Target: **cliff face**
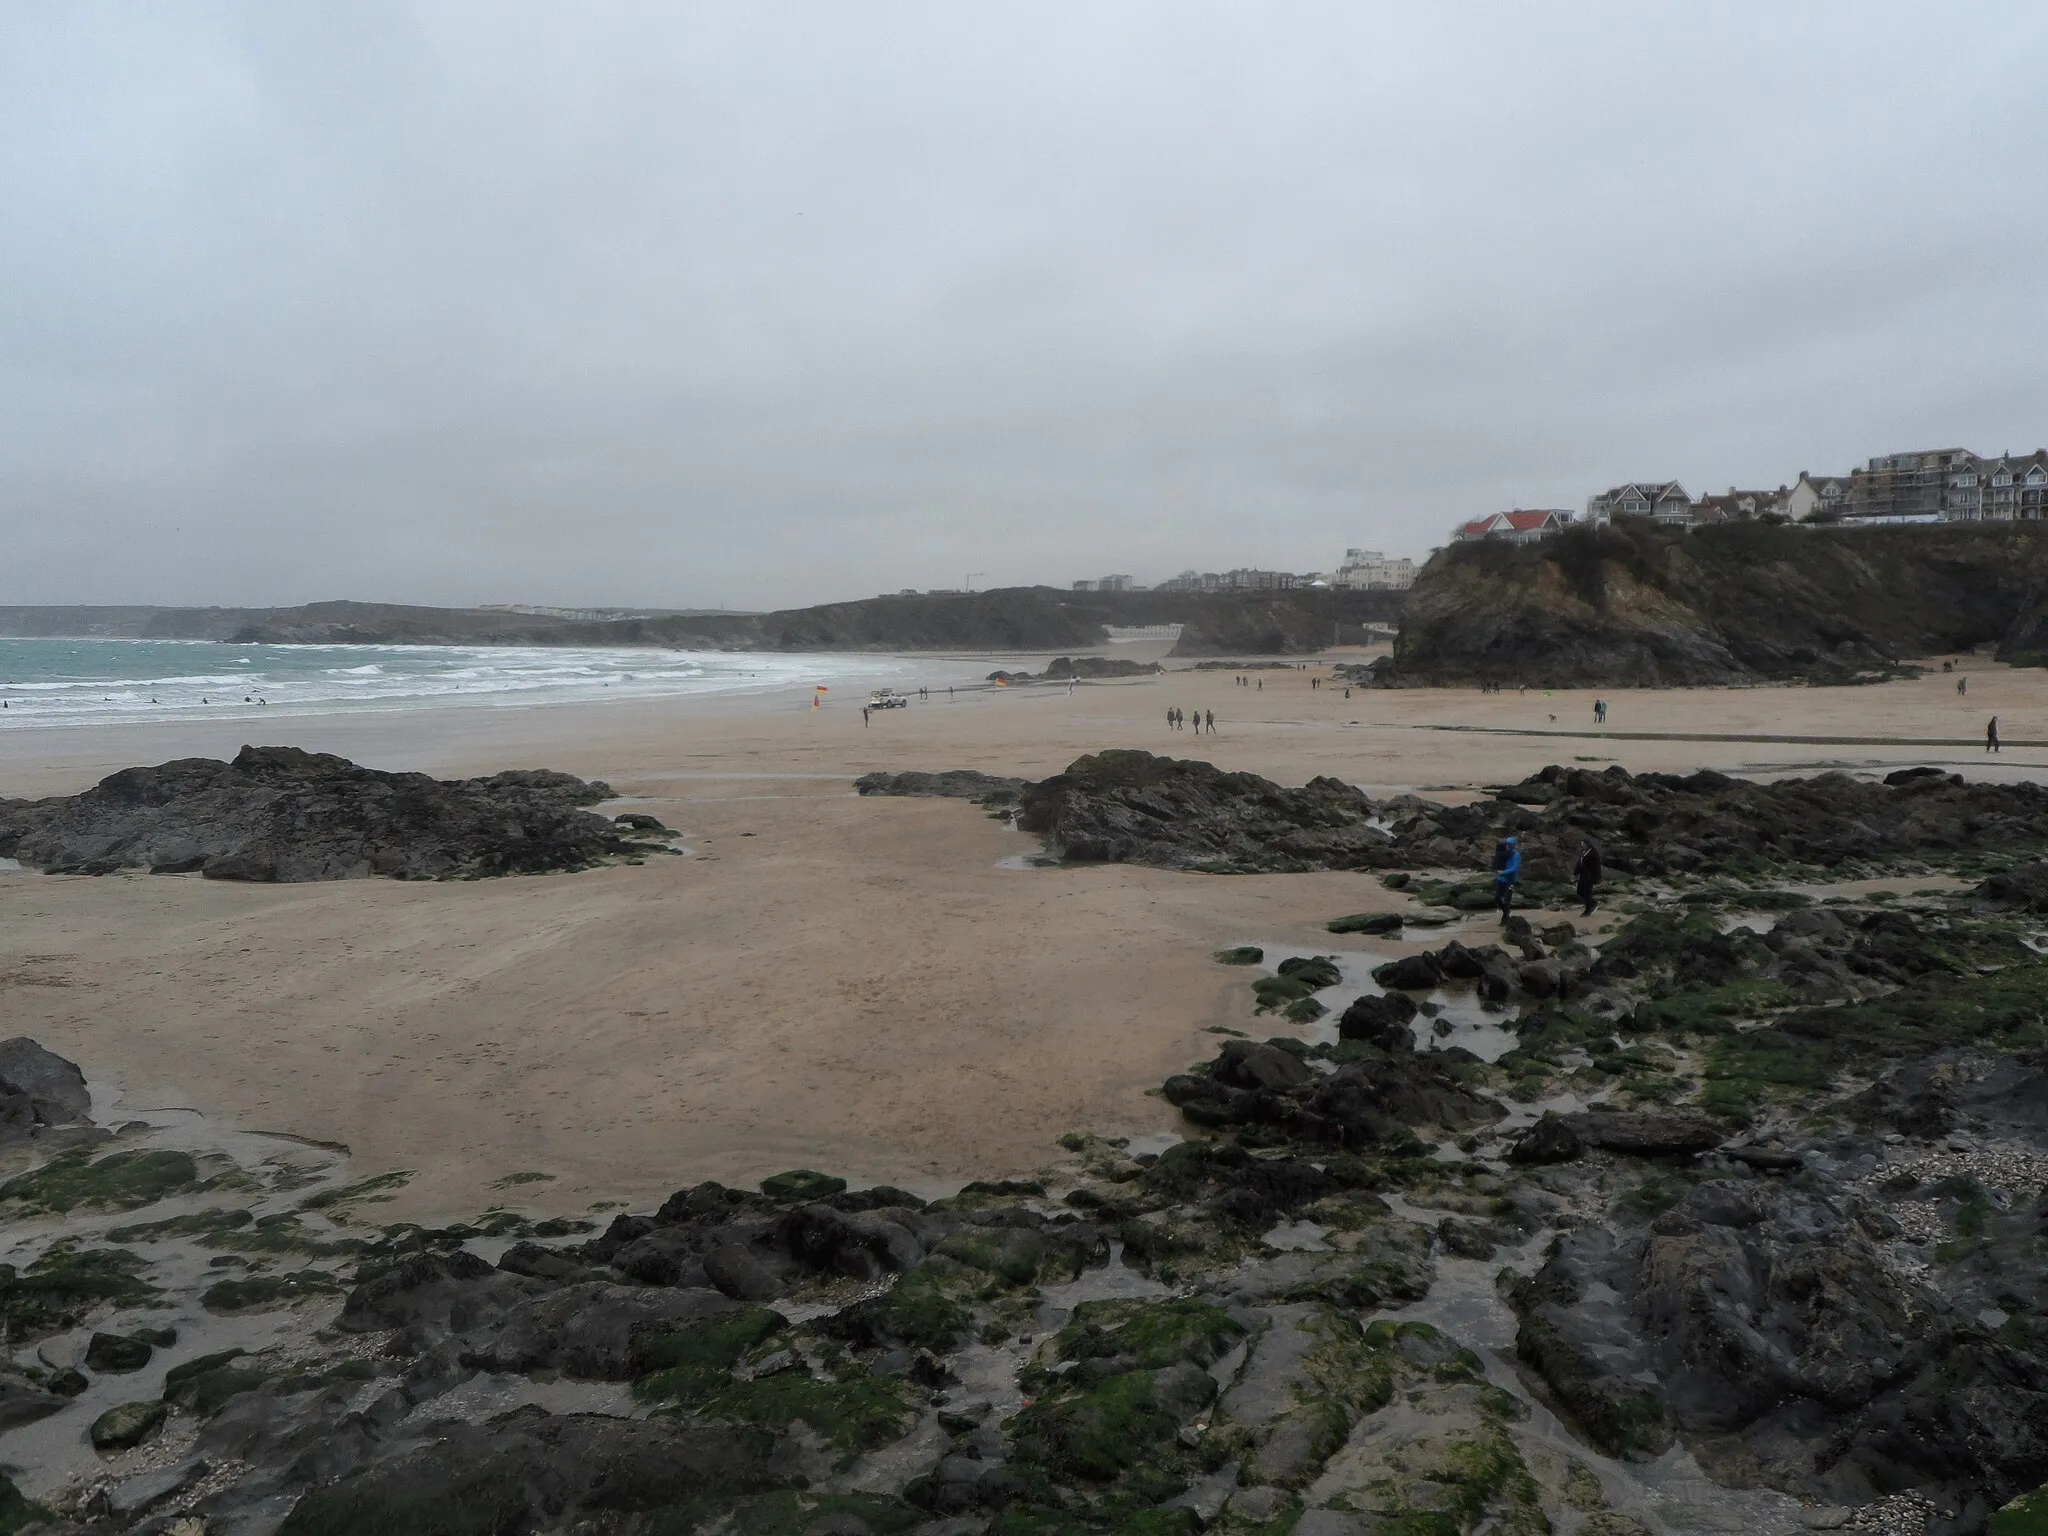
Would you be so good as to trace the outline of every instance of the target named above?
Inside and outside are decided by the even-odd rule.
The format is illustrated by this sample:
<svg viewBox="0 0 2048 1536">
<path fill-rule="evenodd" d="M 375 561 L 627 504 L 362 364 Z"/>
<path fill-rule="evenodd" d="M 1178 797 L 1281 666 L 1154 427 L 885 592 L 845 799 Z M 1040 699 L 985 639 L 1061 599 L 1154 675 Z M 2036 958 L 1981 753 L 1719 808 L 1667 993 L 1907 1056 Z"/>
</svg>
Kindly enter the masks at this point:
<svg viewBox="0 0 2048 1536">
<path fill-rule="evenodd" d="M 1495 681 L 1544 685 L 1692 685 L 1774 680 L 1846 681 L 1885 671 L 1901 661 L 1998 641 L 2002 659 L 2037 663 L 2048 646 L 2048 528 L 2032 525 L 1825 529 L 1745 524 L 1677 534 L 1634 523 L 1573 531 L 1540 545 L 1470 544 L 1446 549 L 1424 569 L 1409 599 L 1387 681 L 1401 686 Z"/>
</svg>

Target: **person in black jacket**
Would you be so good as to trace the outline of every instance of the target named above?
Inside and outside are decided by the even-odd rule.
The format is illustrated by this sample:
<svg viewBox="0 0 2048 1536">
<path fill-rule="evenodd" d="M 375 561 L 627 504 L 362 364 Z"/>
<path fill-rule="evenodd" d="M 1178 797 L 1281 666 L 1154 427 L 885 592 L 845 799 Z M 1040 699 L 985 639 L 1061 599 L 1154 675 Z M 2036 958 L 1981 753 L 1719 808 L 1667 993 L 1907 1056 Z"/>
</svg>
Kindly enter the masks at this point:
<svg viewBox="0 0 2048 1536">
<path fill-rule="evenodd" d="M 1602 874 L 1600 854 L 1589 836 L 1584 839 L 1573 867 L 1573 874 L 1577 892 L 1583 904 L 1582 916 L 1591 916 L 1597 904 L 1594 893 Z"/>
</svg>

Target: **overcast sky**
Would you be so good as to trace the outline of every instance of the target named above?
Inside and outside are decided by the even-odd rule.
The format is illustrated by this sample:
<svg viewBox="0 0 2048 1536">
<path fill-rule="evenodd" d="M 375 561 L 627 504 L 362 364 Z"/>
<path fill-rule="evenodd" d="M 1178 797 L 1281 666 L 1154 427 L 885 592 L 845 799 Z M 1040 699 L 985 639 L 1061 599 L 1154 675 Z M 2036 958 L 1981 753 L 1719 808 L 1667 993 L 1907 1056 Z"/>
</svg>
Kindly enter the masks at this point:
<svg viewBox="0 0 2048 1536">
<path fill-rule="evenodd" d="M 1516 506 L 1572 506 L 1619 479 L 1677 476 L 1694 492 L 1778 483 L 1914 446 L 2032 449 L 2048 438 L 2048 7 L 1853 3 L 1118 3 L 350 4 L 0 3 L 0 602 L 284 603 L 316 599 L 773 606 L 919 588 L 1246 565 L 1327 569 L 1353 544 L 1421 557 L 1457 519 Z"/>
</svg>

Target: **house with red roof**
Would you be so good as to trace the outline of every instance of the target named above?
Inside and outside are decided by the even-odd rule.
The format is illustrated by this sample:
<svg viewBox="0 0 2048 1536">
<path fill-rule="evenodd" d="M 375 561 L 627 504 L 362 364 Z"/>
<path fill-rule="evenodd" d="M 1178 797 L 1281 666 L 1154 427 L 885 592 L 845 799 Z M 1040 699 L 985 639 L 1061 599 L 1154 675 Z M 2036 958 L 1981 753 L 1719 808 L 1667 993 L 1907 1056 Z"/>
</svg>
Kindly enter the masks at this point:
<svg viewBox="0 0 2048 1536">
<path fill-rule="evenodd" d="M 1453 536 L 1458 543 L 1492 538 L 1518 543 L 1534 542 L 1558 532 L 1572 522 L 1573 514 L 1567 510 L 1553 509 L 1522 510 L 1518 509 L 1467 521 L 1459 525 Z"/>
</svg>

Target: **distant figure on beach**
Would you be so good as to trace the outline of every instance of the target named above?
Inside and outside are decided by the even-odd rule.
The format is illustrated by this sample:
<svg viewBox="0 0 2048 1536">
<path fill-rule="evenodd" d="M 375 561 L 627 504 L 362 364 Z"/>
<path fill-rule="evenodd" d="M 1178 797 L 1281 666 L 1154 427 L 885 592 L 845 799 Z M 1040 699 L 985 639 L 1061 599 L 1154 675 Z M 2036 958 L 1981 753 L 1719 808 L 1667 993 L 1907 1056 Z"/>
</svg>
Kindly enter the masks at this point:
<svg viewBox="0 0 2048 1536">
<path fill-rule="evenodd" d="M 1998 730 L 1997 716 L 1990 719 L 1987 727 L 1986 740 L 1986 751 L 1995 753 L 2001 751 Z"/>
<path fill-rule="evenodd" d="M 1344 690 L 1343 695 L 1344 699 L 1349 700 L 1351 697 L 1351 688 L 1347 686 Z"/>
<path fill-rule="evenodd" d="M 1606 705 L 1604 700 L 1596 699 L 1593 707 L 1596 724 L 1604 724 L 1606 716 Z"/>
<path fill-rule="evenodd" d="M 1583 905 L 1582 916 L 1590 916 L 1596 908 L 1595 889 L 1602 875 L 1600 854 L 1589 836 L 1582 840 L 1582 846 L 1573 866 L 1574 884 Z"/>
<path fill-rule="evenodd" d="M 1499 841 L 1494 854 L 1494 899 L 1504 924 L 1511 912 L 1515 885 L 1518 879 L 1521 860 L 1517 838 L 1510 834 Z"/>
<path fill-rule="evenodd" d="M 1193 721 L 1193 729 L 1195 734 L 1201 734 L 1202 728 L 1202 712 L 1196 711 Z"/>
<path fill-rule="evenodd" d="M 862 706 L 863 723 L 865 728 L 870 725 L 870 706 Z"/>
<path fill-rule="evenodd" d="M 1262 691 L 1263 687 L 1263 680 L 1261 679 L 1256 682 L 1256 691 Z"/>
<path fill-rule="evenodd" d="M 1209 733 L 1213 735 L 1216 729 L 1214 720 L 1213 711 L 1206 711 L 1206 726 Z"/>
<path fill-rule="evenodd" d="M 1968 679 L 1966 675 L 1959 678 L 1957 682 L 1956 690 L 1959 695 L 1966 695 Z"/>
<path fill-rule="evenodd" d="M 1942 669 L 1944 673 L 1951 673 L 1955 670 L 1953 661 L 1945 660 L 1942 664 Z"/>
</svg>

